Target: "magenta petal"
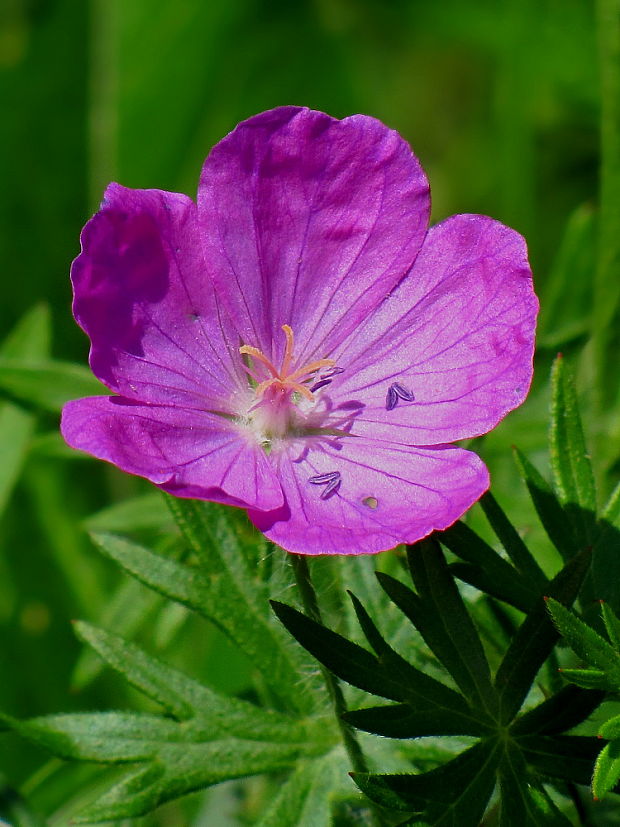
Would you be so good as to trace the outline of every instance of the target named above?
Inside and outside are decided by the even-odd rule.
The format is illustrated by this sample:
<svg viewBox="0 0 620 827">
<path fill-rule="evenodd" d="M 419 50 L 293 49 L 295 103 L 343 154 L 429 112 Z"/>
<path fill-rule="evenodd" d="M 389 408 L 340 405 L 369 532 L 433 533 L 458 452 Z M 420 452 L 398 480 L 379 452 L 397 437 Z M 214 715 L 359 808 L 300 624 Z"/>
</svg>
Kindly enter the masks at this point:
<svg viewBox="0 0 620 827">
<path fill-rule="evenodd" d="M 141 405 L 119 397 L 93 397 L 68 403 L 63 410 L 61 428 L 63 436 L 69 445 L 115 464 L 124 471 L 144 477 L 160 487 L 179 496 L 200 498 L 266 510 L 277 508 L 284 502 L 281 487 L 263 451 L 247 442 L 237 428 L 226 420 L 205 412 L 170 407 Z"/>
<path fill-rule="evenodd" d="M 229 350 L 237 356 L 238 338 L 216 304 L 212 286 L 206 277 L 195 204 L 184 195 L 153 190 L 130 190 L 114 184 L 108 187 L 101 210 L 87 223 L 82 235 L 82 253 L 73 263 L 74 309 L 76 319 L 91 338 L 91 365 L 94 372 L 109 388 L 127 397 L 146 402 L 203 407 L 207 398 L 212 406 L 229 399 L 239 380 Z"/>
<path fill-rule="evenodd" d="M 334 401 L 355 400 L 364 406 L 356 421 L 355 433 L 406 444 L 435 445 L 487 433 L 503 416 L 523 402 L 531 383 L 536 315 L 538 308 L 524 240 L 518 233 L 485 216 L 462 215 L 453 217 L 432 228 L 410 274 L 339 352 L 338 363 L 346 369 L 333 388 Z"/>
<path fill-rule="evenodd" d="M 258 115 L 241 124 L 212 150 L 203 168 L 198 197 L 199 212 L 205 239 L 205 256 L 210 273 L 231 316 L 237 320 L 246 342 L 269 352 L 282 347 L 281 324 L 289 324 L 295 332 L 299 360 L 326 357 L 405 274 L 414 261 L 425 234 L 429 212 L 429 186 L 421 166 L 406 142 L 395 132 L 369 116 L 355 115 L 340 121 L 319 112 L 293 107 L 285 107 Z"/>
<path fill-rule="evenodd" d="M 347 438 L 338 446 L 328 445 L 296 458 L 292 453 L 279 456 L 278 471 L 286 500 L 285 507 L 270 514 L 250 511 L 250 518 L 271 540 L 291 552 L 303 554 L 353 554 L 374 553 L 392 548 L 399 543 L 412 543 L 455 522 L 488 489 L 489 479 L 486 467 L 474 453 L 452 446 L 425 448 L 391 445 L 363 438 Z"/>
</svg>

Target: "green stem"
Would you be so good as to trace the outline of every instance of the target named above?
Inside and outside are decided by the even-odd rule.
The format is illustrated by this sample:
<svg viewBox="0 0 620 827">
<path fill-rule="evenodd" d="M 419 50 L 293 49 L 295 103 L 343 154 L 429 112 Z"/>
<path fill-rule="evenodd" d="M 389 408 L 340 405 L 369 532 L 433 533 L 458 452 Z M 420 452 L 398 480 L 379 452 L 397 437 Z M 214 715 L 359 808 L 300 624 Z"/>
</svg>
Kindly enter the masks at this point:
<svg viewBox="0 0 620 827">
<path fill-rule="evenodd" d="M 597 0 L 601 90 L 601 167 L 598 255 L 595 279 L 593 328 L 593 344 L 599 412 L 610 403 L 609 393 L 613 385 L 610 358 L 615 325 L 620 303 L 620 50 L 620 0 Z"/>
<path fill-rule="evenodd" d="M 347 710 L 345 701 L 339 681 L 327 668 L 320 667 L 333 704 L 334 709 L 345 747 L 352 765 L 356 772 L 368 772 L 366 761 L 353 729 L 343 720 L 342 716 Z M 311 580 L 307 559 L 304 555 L 291 554 L 289 555 L 304 608 L 308 616 L 317 623 L 322 623 L 321 615 L 315 590 Z"/>
</svg>

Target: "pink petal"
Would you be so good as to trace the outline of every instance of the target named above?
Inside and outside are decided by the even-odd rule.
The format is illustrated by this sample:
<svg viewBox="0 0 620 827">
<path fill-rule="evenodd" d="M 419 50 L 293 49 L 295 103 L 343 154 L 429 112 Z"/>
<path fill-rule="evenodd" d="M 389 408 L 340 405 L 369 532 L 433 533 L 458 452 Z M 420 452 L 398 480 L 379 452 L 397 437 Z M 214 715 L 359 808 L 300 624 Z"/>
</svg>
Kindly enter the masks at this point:
<svg viewBox="0 0 620 827">
<path fill-rule="evenodd" d="M 259 447 L 249 444 L 231 422 L 204 411 L 140 404 L 118 397 L 93 397 L 70 402 L 64 407 L 61 425 L 63 437 L 71 446 L 114 464 L 124 471 L 144 477 L 165 490 L 182 497 L 193 497 L 268 510 L 279 507 L 283 501 L 281 488 L 265 454 Z"/>
<path fill-rule="evenodd" d="M 418 253 L 427 226 L 429 210 L 428 180 L 404 139 L 371 117 L 356 115 L 339 121 L 322 113 L 294 107 L 285 107 L 258 115 L 241 124 L 212 150 L 204 165 L 197 201 L 205 239 L 205 257 L 212 277 L 231 317 L 238 323 L 247 344 L 254 345 L 280 360 L 284 340 L 279 328 L 288 323 L 296 335 L 298 360 L 326 357 L 406 273 Z"/>
<path fill-rule="evenodd" d="M 233 367 L 231 351 L 238 365 L 238 337 L 216 303 L 212 287 L 206 276 L 195 204 L 184 195 L 154 190 L 129 190 L 113 183 L 107 190 L 101 211 L 88 222 L 82 234 L 82 253 L 73 263 L 74 311 L 77 320 L 91 338 L 91 365 L 94 373 L 111 389 L 127 397 L 142 401 L 202 408 L 209 399 L 209 406 L 226 405 L 241 378 L 240 368 Z"/>
<path fill-rule="evenodd" d="M 489 488 L 488 470 L 475 454 L 456 447 L 419 448 L 391 445 L 363 438 L 346 438 L 338 444 L 323 444 L 299 455 L 284 452 L 277 457 L 279 474 L 286 500 L 285 507 L 271 513 L 249 512 L 252 520 L 271 540 L 291 552 L 303 554 L 351 554 L 374 553 L 392 548 L 400 543 L 413 543 L 437 529 L 444 529 L 457 520 Z M 327 482 L 320 486 L 316 481 L 338 471 L 341 482 L 330 495 Z"/>
<path fill-rule="evenodd" d="M 538 309 L 524 240 L 518 233 L 485 216 L 459 215 L 432 228 L 410 274 L 337 354 L 338 364 L 346 369 L 329 390 L 335 403 L 353 399 L 365 406 L 356 419 L 354 433 L 404 444 L 435 445 L 484 434 L 525 399 L 531 382 L 536 314 Z M 414 396 L 414 401 L 396 400 L 392 410 L 385 409 L 393 383 Z"/>
</svg>

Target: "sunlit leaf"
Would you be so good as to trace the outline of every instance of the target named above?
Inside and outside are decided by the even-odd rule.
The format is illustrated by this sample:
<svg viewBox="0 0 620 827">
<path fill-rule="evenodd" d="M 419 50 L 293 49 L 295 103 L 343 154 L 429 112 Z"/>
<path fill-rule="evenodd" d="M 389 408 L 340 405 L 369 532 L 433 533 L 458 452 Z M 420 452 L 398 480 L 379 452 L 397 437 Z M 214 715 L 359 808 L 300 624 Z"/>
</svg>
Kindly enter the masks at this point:
<svg viewBox="0 0 620 827">
<path fill-rule="evenodd" d="M 283 696 L 293 707 L 308 707 L 313 697 L 298 691 L 300 663 L 304 662 L 292 643 L 269 617 L 262 612 L 252 610 L 225 569 L 207 571 L 181 564 L 121 538 L 108 534 L 93 534 L 93 539 L 104 552 L 115 560 L 127 571 L 146 585 L 202 614 L 223 630 L 250 659 L 276 693 Z"/>
<path fill-rule="evenodd" d="M 613 789 L 620 779 L 620 740 L 614 740 L 606 745 L 599 754 L 596 761 L 592 778 L 592 791 L 595 798 L 600 799 L 604 797 L 606 793 Z"/>
<path fill-rule="evenodd" d="M 578 405 L 575 384 L 564 359 L 559 355 L 554 363 L 551 375 L 552 397 L 549 457 L 555 485 L 561 501 L 573 523 L 576 535 L 580 538 L 582 545 L 593 541 L 594 517 L 596 509 L 596 495 L 594 477 L 583 431 Z"/>
</svg>

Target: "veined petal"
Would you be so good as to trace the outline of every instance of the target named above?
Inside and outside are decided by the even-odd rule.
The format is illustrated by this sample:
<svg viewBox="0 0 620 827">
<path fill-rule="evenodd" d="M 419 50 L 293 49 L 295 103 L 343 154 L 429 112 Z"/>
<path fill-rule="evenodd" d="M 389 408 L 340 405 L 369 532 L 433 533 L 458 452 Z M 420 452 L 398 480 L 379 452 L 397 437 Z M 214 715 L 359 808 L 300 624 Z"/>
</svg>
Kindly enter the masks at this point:
<svg viewBox="0 0 620 827">
<path fill-rule="evenodd" d="M 82 234 L 82 252 L 72 266 L 75 317 L 91 339 L 91 366 L 94 372 L 111 390 L 140 401 L 200 408 L 229 400 L 242 378 L 238 352 L 238 336 L 216 301 L 212 285 L 206 276 L 195 204 L 184 195 L 154 190 L 132 190 L 113 183 L 107 189 L 101 210 L 87 223 Z"/>
<path fill-rule="evenodd" d="M 279 454 L 278 472 L 286 500 L 282 508 L 271 513 L 249 510 L 250 518 L 271 540 L 291 552 L 303 554 L 353 554 L 374 553 L 392 548 L 401 543 L 412 543 L 455 522 L 489 488 L 488 470 L 475 454 L 454 446 L 423 448 L 392 445 L 363 438 L 346 438 L 337 445 L 327 443 L 296 456 L 291 452 Z"/>
<path fill-rule="evenodd" d="M 161 488 L 178 496 L 204 499 L 260 509 L 278 508 L 283 502 L 281 487 L 263 451 L 247 442 L 234 425 L 221 417 L 202 411 L 151 405 L 142 405 L 120 397 L 92 397 L 71 402 L 64 407 L 61 425 L 62 435 L 69 445 L 114 464 L 124 471 L 146 478 Z"/>
<path fill-rule="evenodd" d="M 345 371 L 331 387 L 335 403 L 353 399 L 363 406 L 356 420 L 355 433 L 404 444 L 435 445 L 484 434 L 525 399 L 531 382 L 536 317 L 538 309 L 525 243 L 520 234 L 489 218 L 475 215 L 457 215 L 432 228 L 410 274 L 346 344 L 336 358 Z"/>
<path fill-rule="evenodd" d="M 209 272 L 231 317 L 238 321 L 246 343 L 257 347 L 280 363 L 285 345 L 279 332 L 284 323 L 295 331 L 299 362 L 328 355 L 402 278 L 414 261 L 424 237 L 429 213 L 429 186 L 421 166 L 406 142 L 395 132 L 369 116 L 355 115 L 340 121 L 318 112 L 290 106 L 265 112 L 242 123 L 212 150 L 204 165 L 197 199 Z"/>
</svg>

